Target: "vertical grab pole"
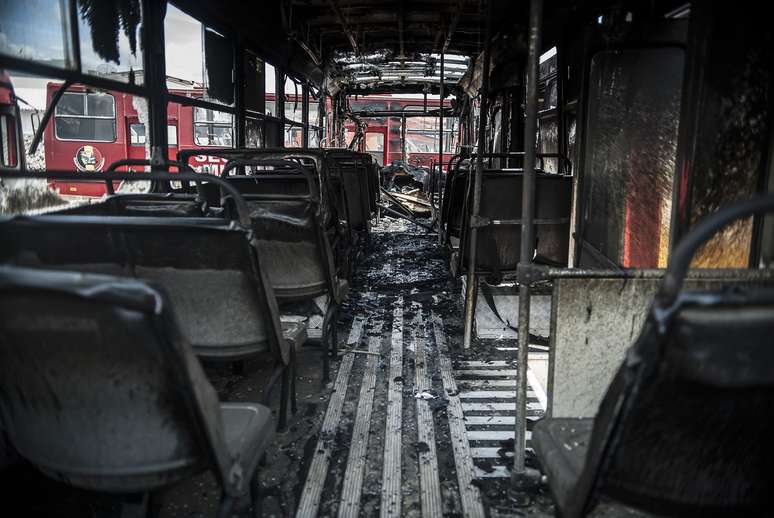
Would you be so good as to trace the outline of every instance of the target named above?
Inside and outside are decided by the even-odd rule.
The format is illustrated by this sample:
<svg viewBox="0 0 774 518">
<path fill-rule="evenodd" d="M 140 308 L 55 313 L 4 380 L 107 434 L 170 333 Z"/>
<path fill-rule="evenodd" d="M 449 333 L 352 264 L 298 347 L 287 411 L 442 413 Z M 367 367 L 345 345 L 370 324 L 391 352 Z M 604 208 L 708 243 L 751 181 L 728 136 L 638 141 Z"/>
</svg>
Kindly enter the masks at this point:
<svg viewBox="0 0 774 518">
<path fill-rule="evenodd" d="M 145 64 L 144 79 L 144 84 L 149 85 L 148 113 L 149 117 L 149 137 L 151 145 L 151 164 L 153 168 L 165 168 L 168 160 L 167 109 L 167 98 L 164 37 L 164 19 L 166 12 L 166 3 L 143 0 L 143 59 Z"/>
<path fill-rule="evenodd" d="M 542 9 L 542 0 L 530 0 L 530 9 L 528 45 L 526 116 L 524 138 L 524 170 L 523 174 L 521 231 L 522 235 L 519 268 L 519 294 L 517 379 L 516 402 L 517 414 L 514 447 L 514 456 L 513 479 L 517 487 L 527 485 L 525 462 L 526 436 L 527 385 L 530 303 L 530 282 L 521 275 L 521 268 L 530 264 L 533 258 L 534 242 L 535 161 L 536 157 L 535 139 L 537 116 L 537 92 L 538 64 L 541 41 Z"/>
<path fill-rule="evenodd" d="M 444 65 L 445 67 L 444 54 L 445 51 L 442 47 L 440 58 L 440 72 L 439 95 L 440 99 L 439 110 L 439 139 L 438 162 L 438 173 L 433 175 L 433 196 L 436 190 L 436 184 L 439 197 L 439 209 L 442 204 L 442 200 L 443 196 L 441 192 L 442 179 L 443 153 L 443 143 L 444 105 Z M 438 222 L 438 239 L 440 245 L 442 243 L 441 218 L 439 214 L 436 214 Z"/>
<path fill-rule="evenodd" d="M 463 342 L 463 348 L 469 348 L 471 344 L 477 292 L 476 262 L 478 231 L 478 222 L 480 209 L 483 171 L 483 157 L 486 147 L 485 143 L 488 105 L 489 75 L 491 54 L 490 49 L 490 38 L 492 19 L 492 4 L 494 0 L 488 0 L 487 4 L 483 58 L 481 95 L 478 139 L 471 214 L 468 220 L 470 241 L 466 285 L 465 310 L 465 322 Z"/>
</svg>

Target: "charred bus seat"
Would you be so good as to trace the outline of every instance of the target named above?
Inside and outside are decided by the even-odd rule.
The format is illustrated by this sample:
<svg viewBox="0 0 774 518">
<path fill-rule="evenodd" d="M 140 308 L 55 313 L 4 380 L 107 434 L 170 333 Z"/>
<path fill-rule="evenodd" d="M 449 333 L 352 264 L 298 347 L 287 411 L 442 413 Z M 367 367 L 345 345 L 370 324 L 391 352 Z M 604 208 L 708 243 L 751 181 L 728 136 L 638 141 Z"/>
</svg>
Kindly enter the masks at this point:
<svg viewBox="0 0 774 518">
<path fill-rule="evenodd" d="M 144 193 L 140 194 L 119 193 L 107 196 L 99 202 L 74 206 L 55 211 L 56 214 L 71 215 L 116 216 L 177 217 L 208 217 L 208 206 L 205 200 L 198 196 L 188 194 L 172 193 Z"/>
<path fill-rule="evenodd" d="M 770 492 L 774 479 L 770 466 L 774 462 L 773 429 L 768 416 L 774 408 L 774 350 L 770 333 L 774 327 L 774 286 L 770 283 L 731 283 L 715 289 L 685 289 L 684 280 L 694 253 L 714 232 L 736 219 L 774 209 L 774 196 L 763 196 L 720 211 L 700 224 L 674 249 L 662 284 L 651 305 L 639 336 L 625 355 L 593 418 L 557 417 L 551 408 L 552 417 L 538 422 L 533 429 L 533 445 L 557 503 L 558 514 L 566 518 L 580 517 L 592 511 L 601 500 L 608 506 L 619 503 L 662 515 L 696 516 L 715 515 L 761 516 L 770 514 Z"/>
<path fill-rule="evenodd" d="M 327 351 L 323 355 L 324 379 L 329 377 L 329 354 L 335 355 L 337 346 L 336 323 L 338 319 L 338 309 L 346 294 L 349 284 L 342 271 L 337 271 L 332 249 L 322 218 L 319 192 L 312 172 L 296 163 L 287 160 L 245 159 L 233 159 L 223 169 L 224 178 L 238 188 L 247 202 L 258 252 L 279 303 L 308 302 L 323 296 L 324 314 L 321 339 Z M 232 170 L 256 168 L 255 174 L 247 176 L 230 176 Z"/>
<path fill-rule="evenodd" d="M 369 204 L 372 217 L 378 215 L 379 208 L 378 203 L 380 199 L 380 182 L 379 177 L 380 165 L 374 160 L 372 158 L 368 164 L 368 177 L 369 199 Z"/>
<path fill-rule="evenodd" d="M 178 155 L 178 161 L 188 164 L 192 157 L 200 155 L 213 156 L 228 160 L 242 159 L 249 160 L 261 159 L 268 160 L 289 160 L 310 171 L 316 184 L 316 188 L 319 193 L 320 214 L 333 254 L 338 274 L 346 278 L 350 277 L 354 267 L 356 238 L 351 225 L 344 186 L 339 176 L 330 174 L 330 166 L 323 149 L 276 149 L 228 148 L 226 149 L 195 149 L 180 151 Z M 250 195 L 251 182 L 238 180 L 233 184 L 239 189 L 245 189 L 244 195 Z M 307 192 L 307 186 L 297 181 L 294 186 L 288 186 L 288 189 L 298 188 L 297 194 Z M 289 191 L 284 191 L 281 182 L 276 182 L 277 194 L 293 194 Z M 236 172 L 242 175 L 249 172 L 240 167 Z M 260 189 L 266 190 L 269 185 L 262 185 Z"/>
<path fill-rule="evenodd" d="M 276 300 L 258 261 L 257 252 L 250 240 L 249 231 L 233 221 L 225 221 L 219 218 L 202 218 L 43 215 L 31 217 L 8 217 L 0 220 L 0 236 L 7 245 L 0 253 L 0 262 L 6 264 L 133 277 L 153 282 L 165 291 L 184 337 L 202 360 L 236 362 L 269 356 L 275 365 L 275 373 L 268 381 L 267 396 L 281 372 L 283 381 L 282 393 L 289 396 L 295 348 L 301 346 L 306 338 L 306 327 L 299 323 L 280 323 Z M 284 425 L 287 398 L 283 395 L 280 424 Z"/>
<path fill-rule="evenodd" d="M 326 151 L 326 157 L 330 165 L 330 174 L 339 180 L 343 186 L 346 199 L 348 217 L 353 230 L 366 238 L 370 229 L 371 195 L 369 189 L 369 168 L 371 161 L 370 155 L 342 149 L 331 149 Z"/>
<path fill-rule="evenodd" d="M 515 273 L 520 258 L 522 182 L 524 173 L 520 170 L 506 169 L 494 170 L 490 169 L 483 172 L 482 181 L 480 217 L 477 247 L 476 273 L 491 276 L 498 281 L 507 275 Z M 536 178 L 535 215 L 536 261 L 556 265 L 566 265 L 569 247 L 569 232 L 571 201 L 571 177 L 562 175 L 539 173 Z M 465 206 L 460 250 L 452 258 L 452 271 L 459 275 L 468 269 L 467 262 L 471 203 L 469 199 Z"/>
<path fill-rule="evenodd" d="M 274 426 L 269 408 L 256 403 L 219 403 L 216 392 L 205 376 L 164 295 L 143 282 L 131 279 L 79 273 L 0 266 L 0 417 L 12 446 L 21 456 L 50 477 L 77 487 L 101 492 L 122 493 L 150 492 L 184 480 L 203 470 L 212 470 L 223 494 L 222 511 L 257 494 L 257 471 L 260 458 L 272 439 Z"/>
<path fill-rule="evenodd" d="M 455 155 L 450 159 L 444 186 L 441 207 L 441 215 L 440 226 L 444 244 L 452 251 L 459 247 L 459 239 L 461 235 L 461 227 L 467 188 L 467 178 L 468 170 L 467 165 L 463 165 L 464 158 L 460 155 Z"/>
<path fill-rule="evenodd" d="M 283 305 L 283 312 L 300 314 L 309 321 L 309 338 L 320 338 L 325 348 L 323 359 L 324 379 L 329 377 L 329 354 L 335 354 L 337 345 L 336 325 L 339 307 L 349 287 L 348 277 L 351 273 L 350 251 L 337 250 L 336 244 L 342 243 L 334 229 L 330 228 L 331 201 L 326 202 L 319 186 L 329 185 L 317 173 L 315 157 L 323 155 L 308 154 L 303 150 L 272 150 L 236 149 L 232 150 L 207 150 L 203 152 L 229 159 L 221 173 L 223 178 L 239 191 L 247 203 L 258 252 L 279 303 Z M 227 214 L 235 209 L 224 197 Z M 231 176 L 235 172 L 246 173 L 238 176 Z M 185 160 L 189 154 L 180 154 Z"/>
</svg>

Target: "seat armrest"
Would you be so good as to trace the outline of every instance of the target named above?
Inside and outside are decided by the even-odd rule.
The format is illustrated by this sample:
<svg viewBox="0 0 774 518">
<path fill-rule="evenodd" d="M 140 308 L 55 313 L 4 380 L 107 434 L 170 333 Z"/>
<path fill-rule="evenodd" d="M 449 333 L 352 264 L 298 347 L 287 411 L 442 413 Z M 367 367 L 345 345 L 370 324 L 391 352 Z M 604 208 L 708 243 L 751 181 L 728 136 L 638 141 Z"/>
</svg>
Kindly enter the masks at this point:
<svg viewBox="0 0 774 518">
<path fill-rule="evenodd" d="M 291 345 L 296 348 L 301 347 L 306 342 L 308 337 L 307 332 L 307 320 L 302 321 L 281 321 L 281 323 L 283 338 Z"/>
</svg>

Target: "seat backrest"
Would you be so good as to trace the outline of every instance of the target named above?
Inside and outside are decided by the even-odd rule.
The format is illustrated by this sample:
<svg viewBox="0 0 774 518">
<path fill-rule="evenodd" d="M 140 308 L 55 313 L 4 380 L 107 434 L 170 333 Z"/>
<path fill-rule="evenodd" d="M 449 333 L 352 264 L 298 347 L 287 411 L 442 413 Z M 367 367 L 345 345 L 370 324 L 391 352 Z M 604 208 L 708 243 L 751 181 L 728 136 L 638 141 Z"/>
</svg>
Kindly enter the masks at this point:
<svg viewBox="0 0 774 518">
<path fill-rule="evenodd" d="M 480 216 L 489 220 L 489 224 L 479 229 L 477 247 L 476 269 L 480 272 L 514 272 L 519 262 L 520 254 L 523 172 L 519 170 L 485 170 L 482 179 Z M 536 250 L 538 255 L 553 262 L 566 265 L 569 246 L 569 218 L 571 207 L 571 177 L 538 172 L 536 176 L 535 211 L 535 222 Z M 464 259 L 463 268 L 467 269 L 467 258 L 468 226 L 470 205 L 469 201 L 464 219 L 462 244 L 464 253 L 459 256 Z"/>
<path fill-rule="evenodd" d="M 378 211 L 378 203 L 380 195 L 380 186 L 379 175 L 380 167 L 378 162 L 372 160 L 369 167 L 368 182 L 370 197 L 370 208 L 373 215 Z"/>
<path fill-rule="evenodd" d="M 462 159 L 458 158 L 456 162 L 456 167 L 451 169 L 447 176 L 447 185 L 444 190 L 444 195 L 442 211 L 443 211 L 444 225 L 447 237 L 461 237 L 462 223 L 464 219 L 464 213 L 466 197 L 466 193 L 468 186 L 468 170 L 467 166 L 461 166 Z"/>
<path fill-rule="evenodd" d="M 203 203 L 194 196 L 186 194 L 160 194 L 154 193 L 132 194 L 119 193 L 94 203 L 69 206 L 48 213 L 66 215 L 139 216 L 159 216 L 182 217 L 190 216 L 201 217 L 206 216 Z"/>
<path fill-rule="evenodd" d="M 163 287 L 172 302 L 172 307 L 187 339 L 200 354 L 215 357 L 229 347 L 232 360 L 237 348 L 244 350 L 246 356 L 261 349 L 268 349 L 286 361 L 290 358 L 281 334 L 276 301 L 248 232 L 235 223 L 216 218 L 81 216 L 38 216 L 0 219 L 0 239 L 7 244 L 0 252 L 0 262 L 32 267 L 52 268 L 135 277 L 152 281 Z"/>
<path fill-rule="evenodd" d="M 254 176 L 225 176 L 229 182 L 239 183 L 241 192 L 251 192 L 244 195 L 250 210 L 250 217 L 258 250 L 277 297 L 284 301 L 309 299 L 328 292 L 338 300 L 337 285 L 337 270 L 334 262 L 331 245 L 322 220 L 317 185 L 310 171 L 299 164 L 285 160 L 252 160 L 240 159 L 228 162 L 224 172 L 238 168 L 260 168 Z"/>
<path fill-rule="evenodd" d="M 13 446 L 24 457 L 51 476 L 80 487 L 106 491 L 145 491 L 174 482 L 207 466 L 215 467 L 217 477 L 222 477 L 230 461 L 223 442 L 217 396 L 185 341 L 179 334 L 164 297 L 143 282 L 106 276 L 0 266 L 0 420 Z"/>
<path fill-rule="evenodd" d="M 363 232 L 368 231 L 368 222 L 370 218 L 370 207 L 368 187 L 368 172 L 365 160 L 357 153 L 345 150 L 330 150 L 325 154 L 329 165 L 329 173 L 331 177 L 338 178 L 343 187 L 347 213 L 351 227 L 355 230 Z"/>
<path fill-rule="evenodd" d="M 204 149 L 189 149 L 179 151 L 177 155 L 179 162 L 189 163 L 192 158 L 201 155 L 218 157 L 227 161 L 264 159 L 269 160 L 290 160 L 309 169 L 316 181 L 319 194 L 322 219 L 328 226 L 333 226 L 344 213 L 338 209 L 337 194 L 340 189 L 338 183 L 332 185 L 325 164 L 325 150 L 302 148 L 298 149 L 270 148 L 257 149 L 253 148 L 208 148 Z M 245 171 L 240 168 L 234 171 L 237 175 L 244 175 Z M 249 194 L 250 186 L 245 186 L 245 194 Z M 241 187 L 237 182 L 237 186 Z"/>
<path fill-rule="evenodd" d="M 774 447 L 771 443 L 772 426 L 768 417 L 774 409 L 774 350 L 771 337 L 774 326 L 774 289 L 749 287 L 735 292 L 684 292 L 670 319 L 668 333 L 660 333 L 656 322 L 651 319 L 628 355 L 629 363 L 639 362 L 637 373 L 624 363 L 607 392 L 596 420 L 591 444 L 586 477 L 593 477 L 593 467 L 603 467 L 596 475 L 599 490 L 621 501 L 659 513 L 690 515 L 715 513 L 756 515 L 767 508 L 774 475 L 770 467 L 774 461 Z M 624 415 L 618 416 L 615 411 L 622 403 Z"/>
<path fill-rule="evenodd" d="M 774 482 L 771 413 L 774 408 L 774 289 L 768 285 L 732 286 L 713 292 L 688 292 L 680 289 L 693 253 L 713 233 L 735 219 L 774 208 L 774 195 L 753 199 L 720 211 L 698 225 L 672 252 L 666 276 L 637 341 L 633 345 L 605 395 L 596 418 L 584 469 L 574 494 L 575 507 L 567 516 L 581 516 L 592 504 L 600 492 L 657 513 L 704 516 L 710 514 L 757 516 L 770 514 L 769 493 Z"/>
</svg>

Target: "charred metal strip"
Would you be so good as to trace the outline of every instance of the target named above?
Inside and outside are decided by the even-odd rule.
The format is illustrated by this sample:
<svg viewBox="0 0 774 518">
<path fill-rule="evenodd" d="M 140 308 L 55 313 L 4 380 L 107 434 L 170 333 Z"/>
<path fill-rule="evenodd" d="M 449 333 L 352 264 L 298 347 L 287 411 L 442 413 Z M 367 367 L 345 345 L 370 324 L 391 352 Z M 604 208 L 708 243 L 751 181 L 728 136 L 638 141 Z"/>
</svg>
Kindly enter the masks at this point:
<svg viewBox="0 0 774 518">
<path fill-rule="evenodd" d="M 488 103 L 489 75 L 491 56 L 491 44 L 492 6 L 493 0 L 487 1 L 483 60 L 482 83 L 480 94 L 481 99 L 478 134 L 478 153 L 476 159 L 476 166 L 473 185 L 473 197 L 470 221 L 474 220 L 479 217 L 481 202 L 481 196 L 483 177 L 483 154 L 481 150 L 485 148 Z M 465 304 L 465 313 L 463 347 L 468 349 L 471 345 L 477 288 L 476 260 L 478 241 L 478 227 L 470 226 L 470 235 L 469 254 Z M 460 254 L 465 253 L 461 249 Z"/>
<path fill-rule="evenodd" d="M 447 411 L 452 449 L 454 457 L 461 502 L 464 516 L 472 518 L 483 518 L 485 514 L 479 489 L 473 484 L 474 478 L 474 468 L 469 443 L 467 439 L 463 408 L 452 371 L 451 361 L 446 353 L 448 349 L 443 328 L 443 321 L 434 311 L 432 315 L 433 329 L 439 356 L 439 363 L 443 385 L 444 395 L 448 401 Z"/>
<path fill-rule="evenodd" d="M 401 482 L 402 464 L 402 434 L 403 350 L 403 297 L 399 296 L 395 304 L 392 327 L 390 365 L 387 401 L 387 420 L 386 424 L 380 512 L 382 518 L 402 516 L 402 486 Z"/>
<path fill-rule="evenodd" d="M 417 455 L 420 477 L 420 496 L 422 516 L 431 517 L 441 517 L 443 513 L 437 458 L 433 413 L 427 400 L 420 398 L 416 398 L 417 434 L 418 442 L 426 444 L 428 448 L 419 450 Z M 428 372 L 428 361 L 425 351 L 426 340 L 425 331 L 425 325 L 420 304 L 414 303 L 417 314 L 415 321 L 414 337 L 415 343 L 415 386 L 418 393 L 430 390 L 432 385 Z"/>
<path fill-rule="evenodd" d="M 318 516 L 319 505 L 333 450 L 333 442 L 329 438 L 334 436 L 338 427 L 346 396 L 349 378 L 355 356 L 347 353 L 342 361 L 339 369 L 320 432 L 318 441 L 314 456 L 308 472 L 301 498 L 296 514 L 296 518 L 305 518 Z M 352 332 L 357 332 L 357 337 L 349 336 L 348 343 L 359 343 L 362 326 L 354 327 L 358 320 L 353 322 Z"/>
<path fill-rule="evenodd" d="M 339 518 L 355 518 L 359 516 L 363 480 L 366 462 L 376 381 L 376 372 L 379 361 L 378 357 L 381 344 L 383 321 L 376 320 L 369 335 L 369 353 L 366 363 L 365 371 L 359 395 L 357 410 L 342 488 L 342 492 L 338 512 Z"/>
<path fill-rule="evenodd" d="M 527 103 L 524 138 L 524 148 L 525 152 L 522 197 L 522 234 L 519 266 L 531 264 L 534 247 L 534 214 L 536 173 L 535 168 L 536 151 L 535 144 L 538 104 L 539 57 L 540 53 L 543 4 L 541 0 L 531 0 L 528 42 L 527 77 Z M 521 282 L 519 286 L 519 299 L 517 368 L 519 372 L 516 393 L 517 412 L 520 417 L 515 428 L 514 451 L 513 480 L 517 487 L 524 487 L 530 482 L 526 475 L 525 459 L 526 453 L 526 433 L 528 346 L 530 309 L 530 284 Z"/>
</svg>

